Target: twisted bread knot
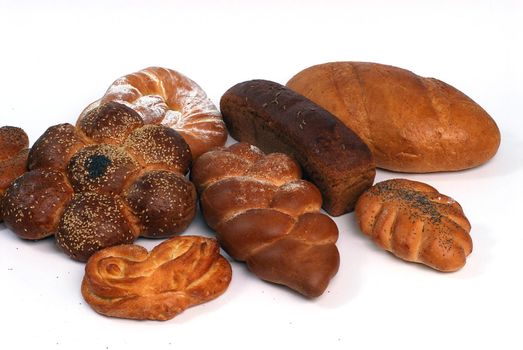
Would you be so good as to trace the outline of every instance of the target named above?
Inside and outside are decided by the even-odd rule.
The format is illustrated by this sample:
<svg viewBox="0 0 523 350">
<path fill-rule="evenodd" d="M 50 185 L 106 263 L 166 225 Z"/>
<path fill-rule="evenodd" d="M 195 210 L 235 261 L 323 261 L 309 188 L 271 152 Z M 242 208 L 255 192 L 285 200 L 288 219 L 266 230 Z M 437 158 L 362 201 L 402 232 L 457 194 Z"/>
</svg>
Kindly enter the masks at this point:
<svg viewBox="0 0 523 350">
<path fill-rule="evenodd" d="M 27 169 L 27 159 L 29 151 L 28 147 L 29 143 L 28 136 L 21 128 L 8 126 L 0 127 L 0 207 L 4 193 L 7 188 L 16 178 L 24 173 Z M 0 208 L 0 222 L 2 221 L 2 211 Z"/>
<path fill-rule="evenodd" d="M 189 307 L 215 299 L 225 291 L 230 283 L 232 272 L 229 262 L 219 253 L 219 246 L 215 240 L 196 236 L 174 237 L 161 243 L 150 252 L 138 245 L 121 245 L 105 249 L 94 254 L 87 262 L 81 290 L 85 300 L 99 313 L 109 316 L 136 319 L 165 320 L 170 319 Z"/>
<path fill-rule="evenodd" d="M 460 205 L 451 198 L 439 193 L 436 189 L 424 183 L 401 179 L 395 179 L 378 183 L 365 192 L 359 199 L 356 206 L 356 214 L 362 232 L 371 237 L 378 246 L 405 260 L 424 264 L 441 271 L 455 271 L 464 266 L 467 256 L 472 252 L 472 241 L 469 234 L 471 227 Z"/>
<path fill-rule="evenodd" d="M 195 216 L 196 192 L 193 184 L 185 178 L 191 159 L 189 148 L 181 136 L 174 130 L 161 125 L 145 125 L 139 115 L 131 109 L 115 102 L 109 102 L 93 109 L 81 120 L 77 128 L 67 123 L 50 127 L 35 143 L 29 155 L 29 172 L 18 178 L 6 192 L 3 209 L 6 225 L 21 237 L 27 239 L 38 239 L 55 234 L 58 246 L 73 258 L 84 261 L 97 250 L 113 245 L 133 242 L 138 235 L 150 237 L 166 237 L 182 232 Z"/>
<path fill-rule="evenodd" d="M 204 154 L 196 161 L 191 173 L 192 179 L 201 194 L 200 201 L 205 220 L 217 233 L 217 238 L 225 250 L 235 259 L 246 262 L 250 270 L 262 279 L 287 286 L 308 297 L 315 297 L 322 294 L 339 267 L 339 254 L 335 245 L 338 235 L 338 230 L 334 222 L 327 216 L 320 213 L 322 199 L 319 190 L 312 184 L 301 179 L 301 172 L 297 163 L 289 157 L 278 152 L 266 155 L 257 148 L 245 143 L 239 143 L 227 148 L 220 148 Z"/>
<path fill-rule="evenodd" d="M 223 146 L 227 138 L 227 132 L 221 114 L 199 85 L 177 71 L 159 67 L 150 67 L 122 77 L 113 82 L 102 98 L 89 105 L 81 114 L 79 118 L 79 123 L 90 110 L 106 102 L 115 101 L 123 104 L 135 110 L 143 119 L 146 124 L 161 124 L 172 128 L 179 132 L 189 145 L 193 159 L 214 147 Z"/>
</svg>

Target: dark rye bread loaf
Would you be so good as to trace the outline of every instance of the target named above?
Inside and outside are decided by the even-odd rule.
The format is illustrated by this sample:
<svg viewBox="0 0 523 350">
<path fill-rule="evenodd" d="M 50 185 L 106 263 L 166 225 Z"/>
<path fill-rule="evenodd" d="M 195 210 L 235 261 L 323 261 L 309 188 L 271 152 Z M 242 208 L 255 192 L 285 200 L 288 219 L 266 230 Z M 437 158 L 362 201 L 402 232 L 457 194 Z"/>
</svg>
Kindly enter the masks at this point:
<svg viewBox="0 0 523 350">
<path fill-rule="evenodd" d="M 353 210 L 356 200 L 362 192 L 373 184 L 375 173 L 375 165 L 370 151 L 366 144 L 351 130 L 330 113 L 301 95 L 278 83 L 262 80 L 252 80 L 235 85 L 222 96 L 220 104 L 222 115 L 230 133 L 236 140 L 254 144 L 267 153 L 280 152 L 293 156 L 302 167 L 306 176 L 317 185 L 323 195 L 324 203 L 323 207 L 329 214 L 337 216 Z"/>
</svg>

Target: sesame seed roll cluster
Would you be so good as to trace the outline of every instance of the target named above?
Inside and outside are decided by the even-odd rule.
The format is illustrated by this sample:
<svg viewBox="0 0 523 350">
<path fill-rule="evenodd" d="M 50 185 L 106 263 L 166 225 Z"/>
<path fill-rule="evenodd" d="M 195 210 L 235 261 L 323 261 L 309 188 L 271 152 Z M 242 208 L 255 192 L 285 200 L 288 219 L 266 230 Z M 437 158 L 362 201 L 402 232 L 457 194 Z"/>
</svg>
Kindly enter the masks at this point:
<svg viewBox="0 0 523 350">
<path fill-rule="evenodd" d="M 146 125 L 138 113 L 125 105 L 115 102 L 106 102 L 90 110 L 77 125 L 61 124 L 50 127 L 35 143 L 29 154 L 28 165 L 29 171 L 20 177 L 6 190 L 1 211 L 7 226 L 23 239 L 35 240 L 54 235 L 58 246 L 73 259 L 85 261 L 95 252 L 106 247 L 133 242 L 138 236 L 153 237 L 169 237 L 184 231 L 195 216 L 196 204 L 196 192 L 193 184 L 185 178 L 191 162 L 191 153 L 188 145 L 177 131 L 162 125 Z"/>
</svg>

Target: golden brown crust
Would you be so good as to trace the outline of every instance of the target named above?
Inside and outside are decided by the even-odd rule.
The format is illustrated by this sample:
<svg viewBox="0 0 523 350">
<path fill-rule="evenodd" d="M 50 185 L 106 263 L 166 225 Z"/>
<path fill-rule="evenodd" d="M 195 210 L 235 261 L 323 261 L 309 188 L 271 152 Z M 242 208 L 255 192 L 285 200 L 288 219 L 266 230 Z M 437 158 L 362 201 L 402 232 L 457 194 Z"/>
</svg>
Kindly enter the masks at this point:
<svg viewBox="0 0 523 350">
<path fill-rule="evenodd" d="M 194 160 L 203 153 L 215 147 L 223 146 L 227 138 L 227 132 L 220 113 L 201 88 L 195 82 L 176 71 L 159 67 L 150 67 L 140 71 L 124 76 L 114 81 L 105 94 L 100 100 L 94 102 L 83 111 L 79 118 L 78 124 L 91 109 L 110 101 L 114 101 L 125 104 L 135 110 L 147 124 L 161 124 L 174 129 L 182 136 L 189 146 Z"/>
<path fill-rule="evenodd" d="M 34 168 L 8 189 L 1 208 L 6 215 L 6 225 L 22 238 L 37 239 L 56 233 L 58 246 L 66 253 L 75 259 L 84 261 L 97 250 L 117 244 L 130 243 L 140 234 L 150 237 L 167 237 L 182 232 L 190 223 L 194 216 L 196 198 L 194 186 L 185 177 L 191 161 L 189 147 L 177 132 L 167 127 L 158 125 L 144 125 L 137 113 L 131 109 L 114 101 L 91 110 L 77 128 L 67 123 L 51 127 L 39 138 L 30 154 L 30 166 Z"/>
<path fill-rule="evenodd" d="M 317 103 L 332 113 L 361 137 L 371 149 L 378 167 L 400 172 L 429 172 L 462 170 L 482 164 L 494 156 L 500 144 L 500 132 L 494 120 L 477 104 L 464 94 L 446 83 L 432 78 L 424 78 L 404 69 L 380 64 L 360 62 L 333 62 L 310 67 L 300 72 L 290 79 L 287 86 Z"/>
<path fill-rule="evenodd" d="M 358 136 L 330 113 L 306 98 L 280 84 L 263 80 L 253 80 L 237 84 L 224 93 L 220 102 L 221 111 L 230 133 L 237 140 L 252 143 L 267 153 L 278 152 L 288 154 L 297 160 L 306 176 L 321 190 L 324 208 L 330 215 L 337 216 L 353 210 L 358 196 L 374 182 L 375 168 L 370 150 Z"/>
<path fill-rule="evenodd" d="M 232 272 L 229 262 L 220 255 L 218 243 L 212 239 L 194 236 L 185 236 L 170 239 L 158 245 L 150 252 L 141 246 L 133 245 L 121 245 L 99 251 L 90 258 L 86 266 L 81 290 L 84 298 L 95 311 L 108 316 L 133 319 L 166 320 L 171 319 L 189 307 L 209 301 L 218 297 L 226 290 L 231 280 Z"/>
<path fill-rule="evenodd" d="M 381 182 L 369 189 L 359 198 L 356 208 L 356 215 L 362 232 L 372 238 L 377 245 L 404 260 L 422 263 L 440 271 L 455 271 L 464 266 L 467 256 L 472 252 L 472 241 L 469 234 L 471 227 L 460 205 L 451 198 L 441 194 L 430 186 L 423 183 L 401 179 L 396 179 Z"/>
<path fill-rule="evenodd" d="M 228 148 L 220 148 L 204 154 L 195 163 L 190 175 L 201 193 L 200 204 L 207 224 L 217 232 L 218 239 L 226 251 L 235 259 L 246 262 L 248 266 L 258 277 L 271 282 L 285 285 L 308 297 L 316 297 L 322 294 L 339 268 L 339 254 L 335 245 L 338 235 L 338 230 L 334 222 L 327 216 L 319 212 L 322 202 L 321 194 L 313 184 L 301 179 L 301 171 L 296 162 L 288 156 L 276 153 L 265 155 L 257 148 L 246 143 L 237 143 Z"/>
<path fill-rule="evenodd" d="M 28 147 L 29 143 L 28 136 L 21 128 L 8 126 L 4 126 L 0 128 L 0 223 L 3 219 L 2 208 L 2 201 L 5 191 L 15 179 L 27 171 L 27 160 L 29 151 Z"/>
</svg>

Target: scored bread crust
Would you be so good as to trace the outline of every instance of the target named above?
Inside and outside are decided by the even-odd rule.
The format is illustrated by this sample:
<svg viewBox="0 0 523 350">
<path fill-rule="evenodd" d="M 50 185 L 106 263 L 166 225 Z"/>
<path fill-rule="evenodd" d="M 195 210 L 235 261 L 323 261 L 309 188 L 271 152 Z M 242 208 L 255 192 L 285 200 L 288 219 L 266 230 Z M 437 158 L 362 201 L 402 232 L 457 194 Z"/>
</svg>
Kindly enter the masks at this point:
<svg viewBox="0 0 523 350">
<path fill-rule="evenodd" d="M 441 271 L 456 271 L 465 265 L 466 258 L 472 251 L 472 240 L 469 234 L 471 227 L 460 205 L 453 199 L 440 193 L 432 187 L 424 183 L 402 179 L 394 179 L 378 183 L 365 192 L 359 199 L 356 206 L 356 216 L 362 232 L 371 238 L 377 245 L 404 260 L 421 263 Z"/>
<path fill-rule="evenodd" d="M 200 204 L 207 224 L 216 231 L 218 240 L 225 250 L 236 260 L 245 261 L 251 271 L 264 280 L 284 285 L 308 297 L 316 297 L 322 294 L 339 268 L 339 254 L 335 244 L 338 237 L 338 230 L 333 220 L 320 212 L 322 201 L 321 194 L 312 183 L 302 180 L 299 165 L 289 156 L 279 153 L 265 154 L 256 147 L 245 143 L 239 143 L 226 148 L 219 148 L 204 154 L 195 163 L 191 171 L 191 176 L 200 194 Z"/>
<path fill-rule="evenodd" d="M 500 132 L 494 120 L 484 109 L 459 90 L 437 79 L 421 77 L 407 70 L 392 66 L 365 62 L 334 62 L 312 66 L 298 73 L 287 82 L 288 87 L 305 96 L 329 111 L 360 136 L 370 148 L 378 167 L 394 171 L 419 173 L 462 170 L 483 164 L 495 155 L 500 143 Z"/>
<path fill-rule="evenodd" d="M 104 249 L 94 254 L 87 262 L 81 289 L 83 297 L 95 311 L 106 316 L 144 320 L 169 320 L 189 307 L 209 301 L 218 297 L 226 290 L 231 280 L 232 272 L 229 262 L 220 254 L 218 243 L 213 239 L 196 236 L 184 236 L 169 239 L 158 245 L 149 252 L 143 247 L 136 245 L 120 245 Z"/>
</svg>

